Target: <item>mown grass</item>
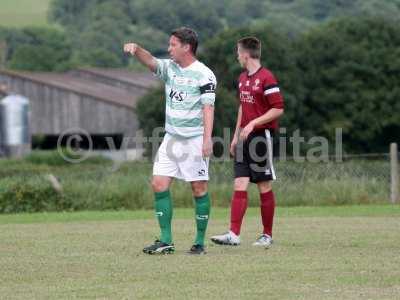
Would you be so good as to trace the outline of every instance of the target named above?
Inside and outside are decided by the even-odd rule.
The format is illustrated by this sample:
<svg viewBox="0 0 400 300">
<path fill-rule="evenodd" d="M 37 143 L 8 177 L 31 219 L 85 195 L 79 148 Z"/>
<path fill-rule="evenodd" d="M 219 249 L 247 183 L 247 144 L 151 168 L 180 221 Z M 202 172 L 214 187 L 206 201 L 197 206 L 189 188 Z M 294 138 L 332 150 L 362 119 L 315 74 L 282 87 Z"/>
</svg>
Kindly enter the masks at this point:
<svg viewBox="0 0 400 300">
<path fill-rule="evenodd" d="M 158 234 L 158 226 L 151 212 L 93 212 L 33 214 L 37 219 L 28 221 L 31 215 L 0 215 L 0 266 L 0 295 L 5 299 L 240 299 L 397 299 L 400 292 L 400 276 L 398 248 L 400 219 L 399 206 L 375 206 L 278 208 L 274 233 L 275 244 L 269 251 L 251 246 L 261 227 L 257 209 L 250 209 L 244 221 L 241 246 L 232 248 L 217 246 L 207 243 L 208 254 L 200 257 L 187 256 L 185 252 L 193 242 L 194 226 L 192 211 L 187 209 L 177 209 L 173 224 L 176 253 L 168 256 L 146 256 L 140 250 Z M 227 227 L 227 209 L 217 208 L 210 221 L 208 236 L 223 232 Z M 15 224 L 27 220 L 28 224 Z"/>
<path fill-rule="evenodd" d="M 31 213 L 7 214 L 0 214 L 0 224 L 22 224 L 45 223 L 72 222 L 89 221 L 110 221 L 143 220 L 153 218 L 154 214 L 153 210 L 140 210 L 132 211 L 122 210 L 120 211 L 91 211 L 69 212 L 53 212 Z M 400 206 L 387 204 L 385 205 L 362 205 L 318 207 L 278 207 L 275 214 L 280 217 L 348 217 L 352 216 L 363 217 L 376 217 L 389 216 L 391 217 L 400 216 Z M 174 208 L 174 219 L 190 219 L 193 215 L 193 208 Z M 229 208 L 212 207 L 212 218 L 222 220 L 227 220 L 229 216 Z M 259 214 L 259 207 L 249 207 L 246 213 L 246 217 L 257 217 Z"/>
<path fill-rule="evenodd" d="M 48 24 L 47 19 L 47 14 L 48 10 L 51 0 L 0 0 L 0 26 L 15 27 L 22 27 L 26 26 L 31 25 L 43 26 Z"/>
</svg>

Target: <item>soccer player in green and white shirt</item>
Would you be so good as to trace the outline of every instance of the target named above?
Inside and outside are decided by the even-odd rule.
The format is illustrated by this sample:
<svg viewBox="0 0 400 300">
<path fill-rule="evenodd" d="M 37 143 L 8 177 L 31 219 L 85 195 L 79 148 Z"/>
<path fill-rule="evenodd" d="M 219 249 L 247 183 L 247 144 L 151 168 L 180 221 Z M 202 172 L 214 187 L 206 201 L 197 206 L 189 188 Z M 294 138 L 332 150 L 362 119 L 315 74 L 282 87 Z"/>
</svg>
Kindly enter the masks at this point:
<svg viewBox="0 0 400 300">
<path fill-rule="evenodd" d="M 212 136 L 216 82 L 215 76 L 211 70 L 195 58 L 198 42 L 197 34 L 191 29 L 183 27 L 175 30 L 171 33 L 168 50 L 171 59 L 158 59 L 154 57 L 147 51 L 135 43 L 128 43 L 124 45 L 124 51 L 134 56 L 165 82 L 166 111 L 165 118 L 165 126 L 166 134 L 158 150 L 153 167 L 152 187 L 155 194 L 155 208 L 161 231 L 161 238 L 142 250 L 149 254 L 174 252 L 171 230 L 172 208 L 172 202 L 169 187 L 174 177 L 191 183 L 192 190 L 195 202 L 197 232 L 194 244 L 188 252 L 192 254 L 204 254 L 204 240 L 210 212 L 210 200 L 207 189 L 209 157 L 212 152 Z"/>
</svg>

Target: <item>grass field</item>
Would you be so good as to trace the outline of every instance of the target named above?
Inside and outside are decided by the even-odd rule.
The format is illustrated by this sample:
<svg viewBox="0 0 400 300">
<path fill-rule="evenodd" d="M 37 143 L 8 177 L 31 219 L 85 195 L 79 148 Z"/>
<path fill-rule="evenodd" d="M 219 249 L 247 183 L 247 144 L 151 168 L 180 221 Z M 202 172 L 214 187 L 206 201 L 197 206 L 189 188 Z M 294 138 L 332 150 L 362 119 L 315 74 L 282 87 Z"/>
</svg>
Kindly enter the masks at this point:
<svg viewBox="0 0 400 300">
<path fill-rule="evenodd" d="M 0 0 L 0 26 L 15 27 L 21 27 L 29 25 L 47 25 L 47 13 L 49 5 L 51 0 Z"/>
<path fill-rule="evenodd" d="M 194 232 L 194 223 L 191 209 L 175 209 L 174 236 L 177 253 L 165 256 L 148 256 L 141 253 L 142 247 L 151 241 L 158 233 L 156 222 L 151 211 L 91 212 L 0 215 L 0 299 L 156 299 L 161 297 L 165 299 L 400 299 L 400 257 L 399 252 L 400 230 L 400 206 L 382 205 L 361 206 L 313 207 L 278 207 L 274 237 L 276 242 L 270 250 L 252 248 L 251 244 L 260 229 L 258 209 L 250 208 L 246 216 L 242 236 L 242 245 L 234 248 L 215 246 L 208 243 L 208 254 L 200 257 L 189 256 L 184 253 L 191 245 Z M 216 208 L 212 213 L 208 234 L 212 235 L 226 230 L 228 209 Z"/>
</svg>

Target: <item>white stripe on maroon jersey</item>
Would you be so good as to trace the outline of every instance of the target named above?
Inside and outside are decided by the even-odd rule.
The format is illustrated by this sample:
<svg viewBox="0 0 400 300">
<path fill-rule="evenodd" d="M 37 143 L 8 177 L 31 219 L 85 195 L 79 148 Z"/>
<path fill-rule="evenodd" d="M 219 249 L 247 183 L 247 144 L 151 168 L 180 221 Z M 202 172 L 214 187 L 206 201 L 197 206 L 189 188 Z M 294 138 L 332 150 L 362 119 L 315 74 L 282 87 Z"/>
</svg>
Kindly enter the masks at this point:
<svg viewBox="0 0 400 300">
<path fill-rule="evenodd" d="M 275 93 L 280 92 L 280 91 L 279 87 L 275 87 L 264 91 L 264 95 L 267 95 Z"/>
</svg>

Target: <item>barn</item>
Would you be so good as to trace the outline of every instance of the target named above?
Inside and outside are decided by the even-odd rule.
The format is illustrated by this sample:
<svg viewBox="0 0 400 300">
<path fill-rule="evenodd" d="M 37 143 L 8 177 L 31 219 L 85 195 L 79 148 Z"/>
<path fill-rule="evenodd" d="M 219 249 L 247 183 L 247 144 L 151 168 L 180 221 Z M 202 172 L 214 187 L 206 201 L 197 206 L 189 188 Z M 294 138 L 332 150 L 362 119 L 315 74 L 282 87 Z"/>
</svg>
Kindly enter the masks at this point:
<svg viewBox="0 0 400 300">
<path fill-rule="evenodd" d="M 150 73 L 140 73 L 119 69 L 82 68 L 65 73 L 50 73 L 0 70 L 0 85 L 4 93 L 22 95 L 29 99 L 31 111 L 30 124 L 31 136 L 47 139 L 49 147 L 55 146 L 55 142 L 60 135 L 75 129 L 79 129 L 88 133 L 94 141 L 94 148 L 105 150 L 105 137 L 111 137 L 119 142 L 125 137 L 134 137 L 139 129 L 138 121 L 134 111 L 138 99 L 154 87 L 161 83 Z M 130 157 L 140 156 L 141 149 L 135 149 L 135 145 L 129 145 Z"/>
</svg>

